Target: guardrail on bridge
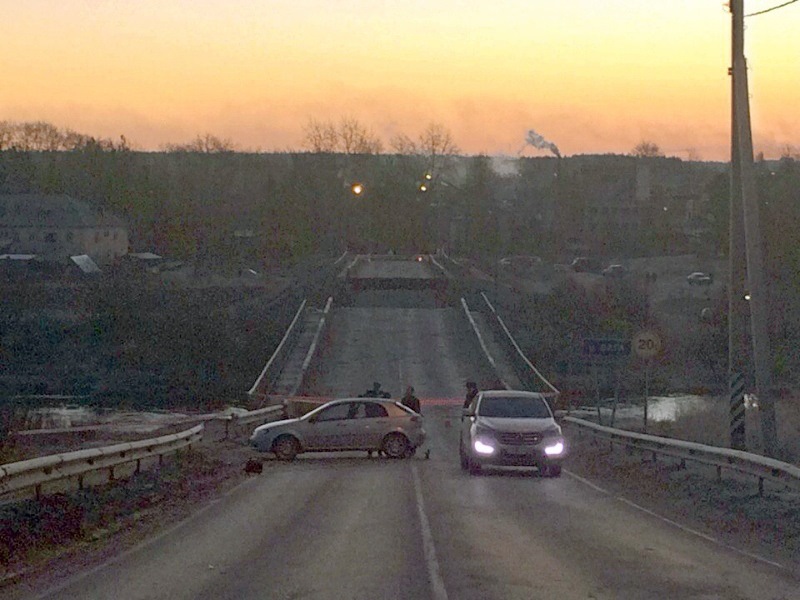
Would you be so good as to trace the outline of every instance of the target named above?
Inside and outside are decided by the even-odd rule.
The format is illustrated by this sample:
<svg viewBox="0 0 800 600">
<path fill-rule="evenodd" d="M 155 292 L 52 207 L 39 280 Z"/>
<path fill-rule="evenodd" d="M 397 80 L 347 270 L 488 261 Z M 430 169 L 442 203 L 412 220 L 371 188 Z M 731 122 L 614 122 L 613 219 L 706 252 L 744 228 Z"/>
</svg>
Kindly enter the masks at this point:
<svg viewBox="0 0 800 600">
<path fill-rule="evenodd" d="M 201 424 L 185 431 L 155 438 L 47 456 L 6 464 L 0 466 L 0 496 L 13 492 L 35 487 L 37 499 L 41 494 L 42 484 L 77 476 L 79 489 L 83 487 L 85 474 L 108 469 L 108 480 L 113 481 L 115 467 L 135 461 L 137 473 L 141 466 L 141 460 L 152 457 L 158 457 L 160 463 L 164 456 L 201 441 L 204 428 Z"/>
<path fill-rule="evenodd" d="M 722 470 L 726 469 L 759 478 L 759 494 L 763 494 L 765 479 L 800 490 L 800 467 L 773 459 L 742 451 L 705 445 L 686 441 L 615 429 L 572 417 L 565 417 L 563 421 L 577 427 L 579 432 L 586 432 L 598 438 L 606 440 L 612 445 L 617 444 L 645 452 L 651 452 L 655 461 L 658 454 L 679 459 L 683 465 L 687 460 L 716 467 L 717 477 L 721 478 Z"/>
</svg>

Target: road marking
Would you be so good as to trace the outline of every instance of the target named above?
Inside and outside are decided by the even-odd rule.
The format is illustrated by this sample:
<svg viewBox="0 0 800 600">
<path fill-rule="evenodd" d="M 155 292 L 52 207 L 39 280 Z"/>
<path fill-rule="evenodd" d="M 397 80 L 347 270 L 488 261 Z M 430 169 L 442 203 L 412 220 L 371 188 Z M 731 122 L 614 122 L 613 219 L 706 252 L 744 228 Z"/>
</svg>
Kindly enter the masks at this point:
<svg viewBox="0 0 800 600">
<path fill-rule="evenodd" d="M 719 546 L 751 559 L 787 571 L 787 567 L 780 563 L 768 559 L 759 555 L 751 553 L 724 542 L 709 535 L 696 530 L 661 515 L 636 503 L 621 496 L 615 496 L 610 492 L 582 477 L 570 471 L 564 470 L 563 472 L 578 481 L 597 491 L 605 494 L 624 504 L 679 529 L 684 532 L 695 536 Z"/>
<path fill-rule="evenodd" d="M 574 473 L 565 469 L 564 468 L 563 472 L 578 481 L 597 491 L 605 494 L 610 495 L 610 492 L 599 486 L 582 477 L 581 477 Z"/>
<path fill-rule="evenodd" d="M 432 533 L 427 515 L 425 510 L 421 484 L 418 472 L 416 465 L 412 465 L 412 471 L 423 544 L 423 550 L 429 576 L 431 587 L 432 595 L 435 600 L 448 600 L 447 592 L 441 575 L 440 568 L 436 555 L 435 546 Z"/>
</svg>

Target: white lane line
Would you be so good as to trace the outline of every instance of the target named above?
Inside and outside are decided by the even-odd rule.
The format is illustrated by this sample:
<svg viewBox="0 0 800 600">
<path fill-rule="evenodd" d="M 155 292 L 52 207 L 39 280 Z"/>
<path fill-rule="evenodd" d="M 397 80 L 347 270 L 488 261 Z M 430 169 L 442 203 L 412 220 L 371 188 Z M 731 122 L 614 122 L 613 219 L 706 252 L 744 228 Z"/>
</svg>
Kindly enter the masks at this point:
<svg viewBox="0 0 800 600">
<path fill-rule="evenodd" d="M 662 516 L 623 497 L 616 497 L 616 499 L 628 505 L 677 528 L 685 532 L 696 536 L 720 546 L 757 561 L 785 570 L 785 566 L 781 564 L 752 553 L 745 551 L 721 541 L 713 537 L 683 525 L 668 518 Z"/>
<path fill-rule="evenodd" d="M 564 468 L 563 472 L 574 479 L 593 489 L 598 492 L 610 495 L 610 492 L 599 486 L 582 477 L 581 477 L 574 473 L 565 469 Z"/>
<path fill-rule="evenodd" d="M 416 465 L 412 465 L 412 471 L 423 544 L 423 551 L 430 580 L 432 595 L 435 600 L 447 600 L 448 596 L 440 571 L 440 567 L 436 555 L 435 546 L 432 533 L 427 515 L 425 510 L 421 484 L 418 472 Z"/>
<path fill-rule="evenodd" d="M 783 564 L 773 561 L 759 555 L 751 553 L 721 541 L 709 535 L 696 530 L 661 515 L 636 503 L 621 496 L 614 496 L 608 491 L 580 476 L 567 470 L 562 471 L 571 477 L 596 491 L 603 493 L 637 510 L 679 529 L 684 532 L 695 536 L 738 554 L 759 562 L 784 570 L 789 570 Z"/>
</svg>

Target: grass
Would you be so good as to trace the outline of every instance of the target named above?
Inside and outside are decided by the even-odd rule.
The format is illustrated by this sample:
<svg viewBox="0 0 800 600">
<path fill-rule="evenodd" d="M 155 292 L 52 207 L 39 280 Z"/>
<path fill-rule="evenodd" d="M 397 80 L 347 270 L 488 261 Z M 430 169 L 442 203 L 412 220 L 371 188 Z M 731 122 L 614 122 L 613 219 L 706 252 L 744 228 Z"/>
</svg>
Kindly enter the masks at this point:
<svg viewBox="0 0 800 600">
<path fill-rule="evenodd" d="M 156 522 L 169 512 L 164 505 L 173 510 L 194 506 L 231 475 L 230 469 L 224 469 L 221 460 L 209 457 L 203 450 L 178 453 L 160 468 L 136 474 L 127 479 L 92 488 L 48 495 L 38 501 L 31 499 L 0 506 L 0 584 L 12 582 L 29 571 L 64 553 L 79 549 L 79 553 L 96 547 L 98 543 L 130 528 L 136 523 L 150 521 Z"/>
</svg>

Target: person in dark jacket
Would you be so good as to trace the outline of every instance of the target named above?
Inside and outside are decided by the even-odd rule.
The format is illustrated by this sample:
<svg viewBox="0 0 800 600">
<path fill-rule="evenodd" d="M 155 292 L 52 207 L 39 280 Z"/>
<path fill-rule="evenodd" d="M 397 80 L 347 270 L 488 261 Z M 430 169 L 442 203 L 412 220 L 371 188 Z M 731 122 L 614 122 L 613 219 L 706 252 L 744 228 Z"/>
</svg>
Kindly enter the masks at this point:
<svg viewBox="0 0 800 600">
<path fill-rule="evenodd" d="M 391 398 L 391 393 L 382 390 L 380 382 L 373 382 L 373 388 L 368 390 L 363 394 L 359 397 L 380 398 Z"/>
<path fill-rule="evenodd" d="M 471 404 L 474 399 L 477 395 L 479 391 L 477 385 L 474 381 L 466 381 L 466 392 L 465 399 L 463 407 L 468 408 Z"/>
<path fill-rule="evenodd" d="M 409 385 L 406 390 L 405 394 L 401 400 L 402 404 L 419 414 L 421 414 L 421 408 L 419 399 L 414 395 L 414 388 Z"/>
</svg>

